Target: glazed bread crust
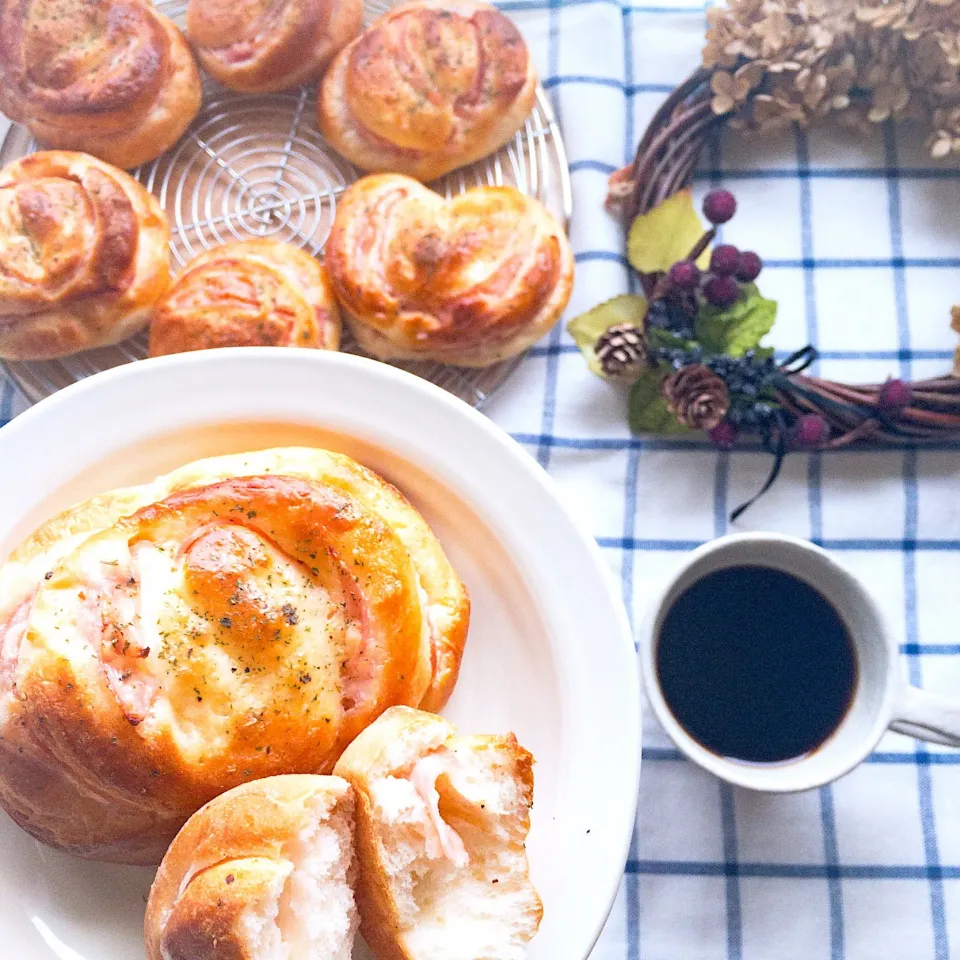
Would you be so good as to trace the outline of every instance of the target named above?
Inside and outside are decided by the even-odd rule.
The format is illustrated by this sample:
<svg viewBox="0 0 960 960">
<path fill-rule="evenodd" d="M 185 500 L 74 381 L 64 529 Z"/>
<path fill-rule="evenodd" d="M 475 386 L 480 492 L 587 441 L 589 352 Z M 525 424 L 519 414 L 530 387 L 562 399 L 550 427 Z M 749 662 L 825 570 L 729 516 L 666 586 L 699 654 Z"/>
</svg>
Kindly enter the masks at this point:
<svg viewBox="0 0 960 960">
<path fill-rule="evenodd" d="M 43 145 L 53 148 L 84 151 L 122 168 L 133 168 L 160 155 L 179 139 L 201 106 L 200 75 L 188 45 L 176 26 L 144 0 L 112 0 L 104 4 L 91 0 L 0 0 L 0 108 L 8 117 L 25 125 Z"/>
<path fill-rule="evenodd" d="M 346 456 L 307 448 L 286 448 L 198 461 L 142 487 L 116 491 L 83 503 L 46 523 L 13 552 L 0 572 L 0 804 L 22 827 L 44 842 L 89 859 L 155 864 L 186 818 L 210 799 L 235 785 L 277 773 L 327 773 L 354 736 L 394 703 L 442 707 L 456 682 L 469 616 L 467 594 L 426 523 L 393 487 Z"/>
<path fill-rule="evenodd" d="M 424 359 L 470 367 L 486 366 L 522 352 L 555 326 L 568 302 L 573 284 L 573 255 L 563 229 L 539 202 L 510 187 L 481 187 L 446 200 L 407 176 L 383 174 L 365 177 L 350 186 L 340 200 L 334 225 L 325 249 L 326 263 L 337 299 L 361 347 L 379 359 Z"/>
<path fill-rule="evenodd" d="M 266 240 L 247 240 L 219 246 L 203 253 L 188 263 L 165 296 L 155 305 L 150 326 L 150 356 L 210 348 L 237 346 L 289 346 L 337 350 L 340 338 L 340 316 L 324 267 L 313 257 L 291 244 Z"/>
<path fill-rule="evenodd" d="M 263 948 L 279 945 L 279 957 L 284 957 L 282 939 L 293 940 L 291 926 L 303 924 L 298 908 L 308 907 L 317 913 L 329 910 L 330 939 L 340 949 L 323 960 L 348 958 L 357 924 L 351 887 L 355 877 L 352 843 L 354 794 L 344 780 L 331 776 L 281 775 L 244 784 L 216 798 L 191 817 L 166 852 L 150 892 L 144 924 L 147 960 L 274 960 Z"/>
<path fill-rule="evenodd" d="M 537 78 L 525 43 L 516 26 L 493 6 L 468 0 L 413 0 L 390 10 L 337 55 L 319 87 L 317 120 L 322 134 L 336 150 L 364 171 L 398 171 L 426 182 L 490 154 L 512 138 L 523 125 L 535 102 Z"/>
<path fill-rule="evenodd" d="M 30 155 L 0 170 L 0 357 L 15 360 L 46 359 L 118 342 L 146 325 L 153 305 L 169 286 L 169 225 L 156 199 L 126 173 L 89 155 L 64 151 L 47 151 Z"/>
<path fill-rule="evenodd" d="M 200 63 L 209 74 L 224 85 L 241 92 L 269 92 L 282 90 L 315 81 L 319 77 L 335 54 L 358 35 L 362 26 L 363 0 L 286 0 L 278 4 L 262 0 L 190 0 L 187 10 L 187 30 Z"/>
</svg>

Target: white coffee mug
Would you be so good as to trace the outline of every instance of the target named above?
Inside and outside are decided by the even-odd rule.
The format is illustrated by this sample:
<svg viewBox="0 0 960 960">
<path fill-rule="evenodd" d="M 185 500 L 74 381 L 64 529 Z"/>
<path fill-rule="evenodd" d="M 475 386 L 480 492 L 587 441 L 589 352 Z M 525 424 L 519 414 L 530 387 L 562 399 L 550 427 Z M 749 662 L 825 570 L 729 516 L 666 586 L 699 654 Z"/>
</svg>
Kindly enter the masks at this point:
<svg viewBox="0 0 960 960">
<path fill-rule="evenodd" d="M 902 677 L 898 648 L 876 604 L 859 580 L 823 550 L 804 540 L 772 534 L 744 534 L 721 537 L 695 550 L 654 601 L 640 634 L 640 658 L 646 691 L 652 708 L 671 739 L 690 759 L 729 783 L 761 791 L 794 792 L 822 786 L 849 772 L 871 753 L 887 729 L 944 745 L 960 747 L 960 702 L 909 686 Z M 688 734 L 674 716 L 665 699 L 658 680 L 657 647 L 664 618 L 681 594 L 704 577 L 719 570 L 742 566 L 767 567 L 790 574 L 813 586 L 832 606 L 844 622 L 855 649 L 858 678 L 849 707 L 839 725 L 824 743 L 808 754 L 785 762 L 767 764 L 743 762 L 713 753 Z"/>
</svg>

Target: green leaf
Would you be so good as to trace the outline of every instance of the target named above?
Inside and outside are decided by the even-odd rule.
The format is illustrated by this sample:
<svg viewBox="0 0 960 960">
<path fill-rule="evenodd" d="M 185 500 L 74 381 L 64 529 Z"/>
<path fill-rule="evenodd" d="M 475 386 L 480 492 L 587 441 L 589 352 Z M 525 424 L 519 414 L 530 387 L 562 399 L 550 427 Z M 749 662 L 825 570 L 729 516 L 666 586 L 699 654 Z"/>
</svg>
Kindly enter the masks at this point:
<svg viewBox="0 0 960 960">
<path fill-rule="evenodd" d="M 755 284 L 743 284 L 741 297 L 730 308 L 721 308 L 705 303 L 700 308 L 695 323 L 695 333 L 705 352 L 712 354 L 724 354 L 739 356 L 756 347 L 773 326 L 777 310 L 777 302 L 762 297 Z"/>
<path fill-rule="evenodd" d="M 679 349 L 688 350 L 692 348 L 696 345 L 695 341 L 685 339 L 670 331 L 659 328 L 652 328 L 648 330 L 647 337 L 649 343 L 653 348 L 672 349 Z"/>
<path fill-rule="evenodd" d="M 664 364 L 657 369 L 646 372 L 632 385 L 629 401 L 629 419 L 631 430 L 635 433 L 650 433 L 671 434 L 686 433 L 690 430 L 678 421 L 669 411 L 660 391 L 662 379 L 672 371 L 670 365 Z"/>
<path fill-rule="evenodd" d="M 628 260 L 639 273 L 654 273 L 668 270 L 675 262 L 686 258 L 705 232 L 704 226 L 694 208 L 691 189 L 686 188 L 673 195 L 651 210 L 636 217 L 630 228 L 628 236 Z M 706 249 L 696 263 L 704 269 L 708 265 L 710 254 Z"/>
<path fill-rule="evenodd" d="M 594 346 L 598 338 L 611 326 L 624 323 L 642 326 L 648 305 L 643 296 L 625 294 L 613 298 L 574 318 L 568 324 L 567 329 L 581 351 L 591 371 L 602 377 L 602 372 L 594 351 Z"/>
</svg>

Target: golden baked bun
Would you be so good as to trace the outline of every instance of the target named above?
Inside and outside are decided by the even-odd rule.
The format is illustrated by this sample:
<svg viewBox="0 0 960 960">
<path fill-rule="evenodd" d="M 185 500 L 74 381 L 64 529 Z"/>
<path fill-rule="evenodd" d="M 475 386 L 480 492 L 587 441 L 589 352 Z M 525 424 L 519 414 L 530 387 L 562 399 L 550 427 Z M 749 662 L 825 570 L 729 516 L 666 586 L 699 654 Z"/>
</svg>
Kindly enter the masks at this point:
<svg viewBox="0 0 960 960">
<path fill-rule="evenodd" d="M 288 775 L 265 778 L 233 789 L 211 801 L 188 820 L 165 855 L 150 892 L 145 921 L 147 960 L 350 960 L 358 919 L 352 890 L 356 871 L 353 848 L 354 794 L 347 782 L 335 777 Z"/>
<path fill-rule="evenodd" d="M 363 16 L 363 0 L 284 0 L 276 4 L 264 0 L 189 0 L 187 11 L 187 31 L 201 64 L 208 73 L 222 84 L 242 92 L 267 92 L 283 90 L 317 80 L 336 53 L 360 33 Z"/>
<path fill-rule="evenodd" d="M 144 0 L 0 0 L 0 108 L 8 117 L 25 125 L 44 146 L 84 151 L 123 168 L 133 168 L 160 155 L 179 139 L 201 106 L 200 75 L 188 45 L 176 26 Z"/>
<path fill-rule="evenodd" d="M 398 706 L 386 712 L 351 744 L 335 767 L 335 774 L 349 781 L 356 790 L 356 851 L 359 867 L 356 896 L 361 918 L 360 931 L 378 960 L 429 960 L 482 957 L 486 960 L 516 960 L 540 927 L 542 904 L 530 880 L 525 846 L 533 800 L 533 758 L 512 736 L 456 736 L 456 729 L 443 718 Z"/>
<path fill-rule="evenodd" d="M 169 225 L 157 201 L 128 174 L 88 155 L 58 150 L 33 154 L 0 169 L 0 358 L 37 361 L 121 341 L 147 324 L 154 302 L 169 288 Z"/>
<path fill-rule="evenodd" d="M 427 181 L 494 152 L 517 133 L 534 107 L 537 79 L 527 46 L 513 22 L 491 5 L 467 0 L 414 0 L 391 9 L 337 55 L 321 83 L 318 96 L 318 125 L 325 138 L 337 151 L 363 170 L 399 172 Z"/>
<path fill-rule="evenodd" d="M 553 327 L 568 303 L 573 283 L 573 255 L 563 230 L 540 203 L 511 187 L 482 187 L 447 200 L 406 176 L 384 174 L 365 177 L 348 188 L 338 204 L 334 226 L 326 244 L 325 261 L 337 299 L 362 348 L 379 359 L 425 359 L 479 368 L 522 352 Z"/>
<path fill-rule="evenodd" d="M 76 506 L 39 527 L 0 568 L 0 805 L 37 839 L 83 857 L 116 862 L 156 863 L 187 817 L 216 795 L 247 781 L 282 773 L 327 773 L 353 738 L 391 704 L 441 708 L 456 682 L 469 616 L 468 595 L 420 514 L 393 487 L 346 456 L 309 448 L 286 448 L 200 460 L 142 487 L 113 491 Z"/>
<path fill-rule="evenodd" d="M 150 352 L 151 356 L 218 347 L 245 346 L 291 346 L 337 350 L 340 337 L 340 316 L 323 266 L 312 256 L 290 244 L 267 240 L 247 240 L 215 247 L 190 261 L 164 297 L 155 305 L 150 330 Z"/>
</svg>

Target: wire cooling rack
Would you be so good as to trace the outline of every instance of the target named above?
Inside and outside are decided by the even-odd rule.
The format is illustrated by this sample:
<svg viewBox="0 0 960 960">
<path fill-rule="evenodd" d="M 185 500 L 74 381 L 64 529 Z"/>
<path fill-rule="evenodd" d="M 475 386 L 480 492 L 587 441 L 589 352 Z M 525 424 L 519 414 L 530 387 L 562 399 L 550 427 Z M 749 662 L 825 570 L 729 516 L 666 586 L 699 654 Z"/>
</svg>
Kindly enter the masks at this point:
<svg viewBox="0 0 960 960">
<path fill-rule="evenodd" d="M 315 90 L 310 87 L 279 94 L 251 95 L 233 93 L 204 76 L 202 109 L 187 132 L 169 152 L 134 171 L 134 176 L 158 197 L 171 223 L 171 252 L 175 270 L 209 247 L 239 239 L 267 237 L 295 244 L 320 256 L 333 222 L 338 196 L 362 174 L 330 148 L 315 128 Z M 479 185 L 512 185 L 541 201 L 564 225 L 570 220 L 572 199 L 565 149 L 555 115 L 543 89 L 538 87 L 535 105 L 522 130 L 496 154 L 446 176 L 430 186 L 448 197 Z M 147 336 L 143 333 L 120 344 L 50 361 L 5 363 L 7 371 L 32 402 L 87 376 L 147 356 Z M 479 408 L 517 365 L 518 357 L 484 369 L 472 370 L 422 362 L 396 364 L 433 382 Z M 0 145 L 0 166 L 39 149 L 25 128 L 12 125 Z M 157 3 L 159 9 L 183 27 L 187 4 L 178 0 Z M 367 0 L 364 19 L 370 23 L 396 3 Z M 345 331 L 343 351 L 362 354 Z"/>
</svg>

